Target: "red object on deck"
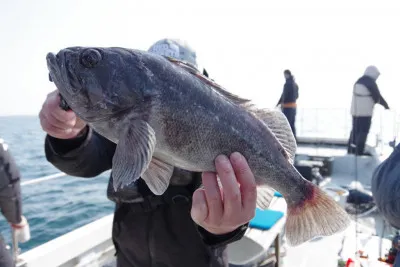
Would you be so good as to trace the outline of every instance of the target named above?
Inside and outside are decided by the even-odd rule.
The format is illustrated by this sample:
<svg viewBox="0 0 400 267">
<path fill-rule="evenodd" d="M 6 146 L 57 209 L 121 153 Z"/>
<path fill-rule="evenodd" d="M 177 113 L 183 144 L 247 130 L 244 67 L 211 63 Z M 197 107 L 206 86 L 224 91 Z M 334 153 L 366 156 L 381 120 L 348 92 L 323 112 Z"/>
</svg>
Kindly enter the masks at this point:
<svg viewBox="0 0 400 267">
<path fill-rule="evenodd" d="M 345 267 L 353 267 L 354 265 L 354 261 L 350 258 L 349 257 L 346 263 Z"/>
</svg>

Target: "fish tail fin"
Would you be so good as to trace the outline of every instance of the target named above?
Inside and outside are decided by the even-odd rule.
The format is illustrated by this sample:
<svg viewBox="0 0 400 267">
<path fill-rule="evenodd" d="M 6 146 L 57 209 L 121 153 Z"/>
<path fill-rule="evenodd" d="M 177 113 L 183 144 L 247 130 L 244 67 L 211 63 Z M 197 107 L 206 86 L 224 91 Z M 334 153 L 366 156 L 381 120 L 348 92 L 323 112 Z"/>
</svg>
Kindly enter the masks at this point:
<svg viewBox="0 0 400 267">
<path fill-rule="evenodd" d="M 306 193 L 304 198 L 292 204 L 288 204 L 288 214 L 286 224 L 286 235 L 289 245 L 294 246 L 298 245 L 311 239 L 318 236 L 329 236 L 345 229 L 350 224 L 350 218 L 343 208 L 324 192 L 312 183 L 307 182 L 305 185 Z"/>
</svg>

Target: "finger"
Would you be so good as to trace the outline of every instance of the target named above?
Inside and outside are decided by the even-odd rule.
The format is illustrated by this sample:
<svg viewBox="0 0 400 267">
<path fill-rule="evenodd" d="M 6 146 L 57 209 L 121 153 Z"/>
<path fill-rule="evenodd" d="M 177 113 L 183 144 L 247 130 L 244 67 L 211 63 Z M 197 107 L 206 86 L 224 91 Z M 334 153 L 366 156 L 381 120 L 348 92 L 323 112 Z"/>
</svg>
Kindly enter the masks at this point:
<svg viewBox="0 0 400 267">
<path fill-rule="evenodd" d="M 48 99 L 46 101 L 46 109 L 47 113 L 51 113 L 54 117 L 61 121 L 69 121 L 73 119 L 76 119 L 76 114 L 72 111 L 66 111 L 64 110 L 59 106 L 60 102 L 60 96 L 57 94 L 51 94 L 53 95 L 49 95 Z"/>
<path fill-rule="evenodd" d="M 75 126 L 76 120 L 74 119 L 66 121 L 62 121 L 55 117 L 53 113 L 44 114 L 45 118 L 46 117 L 47 122 L 54 126 L 61 129 L 67 129 L 72 128 Z"/>
<path fill-rule="evenodd" d="M 81 128 L 76 127 L 73 128 L 69 127 L 68 128 L 62 127 L 58 127 L 55 125 L 49 122 L 49 120 L 46 116 L 42 109 L 42 111 L 39 114 L 41 126 L 42 126 L 42 129 L 50 135 L 57 138 L 64 139 L 68 139 L 76 137 L 81 131 L 85 126 L 84 124 Z"/>
<path fill-rule="evenodd" d="M 54 138 L 66 139 L 70 138 L 71 135 L 73 135 L 73 132 L 71 128 L 67 129 L 64 129 L 58 128 L 48 122 L 46 117 L 44 116 L 40 116 L 40 122 L 43 130 L 49 134 L 51 136 L 56 137 Z"/>
<path fill-rule="evenodd" d="M 208 213 L 207 222 L 213 225 L 219 225 L 223 216 L 224 210 L 221 194 L 218 184 L 216 174 L 211 172 L 204 172 L 202 175 L 202 181 L 204 188 L 208 209 Z"/>
<path fill-rule="evenodd" d="M 222 185 L 223 190 L 224 208 L 224 216 L 231 217 L 238 213 L 236 212 L 242 209 L 241 200 L 241 194 L 237 180 L 233 169 L 231 163 L 227 157 L 223 155 L 221 155 L 216 158 L 216 169 Z"/>
<path fill-rule="evenodd" d="M 194 193 L 192 199 L 191 217 L 197 224 L 202 226 L 208 215 L 208 208 L 204 189 L 197 189 Z"/>
<path fill-rule="evenodd" d="M 250 211 L 248 212 L 253 213 L 256 207 L 257 193 L 257 187 L 256 183 L 255 178 L 245 158 L 239 153 L 235 152 L 230 157 L 234 171 L 236 175 L 238 183 L 239 181 L 242 200 L 242 206 L 243 210 Z"/>
</svg>

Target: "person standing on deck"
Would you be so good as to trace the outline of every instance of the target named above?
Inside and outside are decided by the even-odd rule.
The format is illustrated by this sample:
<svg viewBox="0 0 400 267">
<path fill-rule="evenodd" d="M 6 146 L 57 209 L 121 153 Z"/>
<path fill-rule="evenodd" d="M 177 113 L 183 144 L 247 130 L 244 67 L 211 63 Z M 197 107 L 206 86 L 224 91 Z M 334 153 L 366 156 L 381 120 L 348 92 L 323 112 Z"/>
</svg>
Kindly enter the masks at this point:
<svg viewBox="0 0 400 267">
<path fill-rule="evenodd" d="M 279 100 L 276 106 L 281 106 L 281 109 L 288 121 L 292 130 L 294 137 L 296 138 L 295 120 L 296 116 L 297 106 L 296 100 L 297 101 L 299 95 L 298 90 L 299 88 L 290 70 L 285 70 L 284 72 L 285 82 L 283 91 Z"/>
<path fill-rule="evenodd" d="M 13 229 L 19 242 L 27 242 L 30 238 L 30 234 L 29 225 L 26 219 L 22 214 L 22 205 L 20 185 L 20 173 L 16 164 L 10 152 L 9 152 L 7 144 L 0 138 L 0 204 L 1 212 Z M 11 267 L 15 266 L 11 255 L 9 251 L 7 251 L 6 246 L 3 242 L 3 240 L 0 240 L 0 267 Z"/>
<path fill-rule="evenodd" d="M 222 196 L 215 173 L 195 173 L 175 168 L 168 190 L 161 196 L 154 195 L 141 178 L 129 188 L 130 192 L 115 192 L 112 185 L 112 171 L 109 181 L 107 192 L 108 198 L 116 203 L 113 222 L 112 237 L 116 251 L 117 267 L 149 266 L 168 267 L 228 267 L 227 244 L 242 238 L 248 226 L 248 222 L 254 217 L 256 206 L 257 191 L 254 177 L 244 157 L 235 153 L 229 156 L 218 156 L 215 162 L 218 175 L 222 185 Z M 117 145 L 98 134 L 94 131 L 71 111 L 64 111 L 59 107 L 60 101 L 57 89 L 49 94 L 39 114 L 42 128 L 47 134 L 45 140 L 45 152 L 47 160 L 60 170 L 72 176 L 87 177 L 94 177 L 112 168 L 112 160 Z M 197 69 L 196 54 L 187 44 L 178 40 L 162 39 L 150 47 L 149 52 L 182 60 Z M 204 189 L 198 188 L 202 182 Z M 204 69 L 204 75 L 209 75 Z"/>
<path fill-rule="evenodd" d="M 366 141 L 370 129 L 373 112 L 375 104 L 381 104 L 385 109 L 389 109 L 389 106 L 381 94 L 377 85 L 376 81 L 381 74 L 376 66 L 368 66 L 365 71 L 363 76 L 358 79 L 354 85 L 351 105 L 352 127 L 348 143 L 348 153 L 350 154 L 363 155 Z"/>
</svg>

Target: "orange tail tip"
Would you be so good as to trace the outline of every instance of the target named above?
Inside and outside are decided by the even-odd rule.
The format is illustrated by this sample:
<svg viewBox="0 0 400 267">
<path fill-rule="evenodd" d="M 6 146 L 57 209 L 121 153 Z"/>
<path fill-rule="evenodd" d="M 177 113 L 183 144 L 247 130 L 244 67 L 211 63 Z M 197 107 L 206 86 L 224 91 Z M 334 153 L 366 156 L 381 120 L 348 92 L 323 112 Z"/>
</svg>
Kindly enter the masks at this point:
<svg viewBox="0 0 400 267">
<path fill-rule="evenodd" d="M 310 183 L 307 183 L 308 191 L 303 201 L 288 206 L 288 214 L 286 224 L 286 235 L 289 245 L 296 246 L 305 242 L 318 236 L 329 236 L 345 229 L 350 224 L 350 219 L 347 213 L 335 201 L 316 186 Z"/>
</svg>

